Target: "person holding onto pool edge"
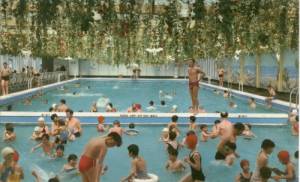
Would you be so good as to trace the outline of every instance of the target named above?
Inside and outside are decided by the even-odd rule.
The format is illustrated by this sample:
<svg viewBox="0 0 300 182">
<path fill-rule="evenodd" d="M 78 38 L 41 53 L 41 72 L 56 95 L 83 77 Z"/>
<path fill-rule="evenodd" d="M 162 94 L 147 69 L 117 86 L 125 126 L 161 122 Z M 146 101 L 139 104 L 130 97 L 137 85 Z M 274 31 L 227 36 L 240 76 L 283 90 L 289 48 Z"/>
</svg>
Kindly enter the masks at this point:
<svg viewBox="0 0 300 182">
<path fill-rule="evenodd" d="M 196 66 L 195 59 L 191 58 L 193 59 L 190 59 L 188 71 L 189 79 L 189 90 L 192 102 L 192 109 L 193 113 L 198 113 L 199 106 L 198 95 L 199 87 L 199 83 L 202 73 L 204 76 L 204 71 L 203 73 L 197 65 Z"/>
<path fill-rule="evenodd" d="M 97 137 L 90 140 L 85 147 L 85 148 L 79 162 L 79 166 L 78 167 L 81 174 L 82 180 L 84 182 L 99 182 L 100 180 L 101 172 L 104 165 L 103 164 L 104 159 L 106 155 L 108 148 L 113 148 L 111 147 L 119 146 L 118 147 L 122 145 L 122 140 L 121 136 L 117 133 L 116 132 L 112 132 L 107 135 L 108 136 L 102 137 Z"/>
</svg>

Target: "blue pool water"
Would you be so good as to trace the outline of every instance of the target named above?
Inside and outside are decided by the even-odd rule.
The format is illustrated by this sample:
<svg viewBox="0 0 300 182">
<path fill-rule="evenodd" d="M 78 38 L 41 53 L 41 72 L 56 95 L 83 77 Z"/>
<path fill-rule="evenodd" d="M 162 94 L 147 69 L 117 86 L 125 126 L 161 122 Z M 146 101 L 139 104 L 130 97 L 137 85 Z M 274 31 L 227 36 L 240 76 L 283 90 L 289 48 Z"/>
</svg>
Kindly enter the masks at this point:
<svg viewBox="0 0 300 182">
<path fill-rule="evenodd" d="M 256 155 L 260 149 L 260 145 L 263 139 L 267 138 L 271 139 L 277 144 L 274 153 L 270 156 L 269 165 L 283 170 L 283 166 L 277 161 L 277 151 L 285 149 L 292 154 L 298 149 L 298 138 L 290 135 L 290 129 L 285 126 L 280 127 L 262 126 L 253 126 L 253 130 L 258 138 L 249 141 L 239 137 L 237 144 L 237 151 L 241 156 L 232 167 L 219 166 L 214 163 L 214 156 L 217 144 L 219 139 L 210 140 L 206 143 L 200 142 L 198 146 L 202 156 L 202 166 L 208 182 L 227 182 L 234 181 L 234 176 L 240 172 L 239 162 L 242 158 L 250 160 L 251 171 L 254 170 Z M 157 174 L 160 178 L 160 182 L 176 182 L 185 174 L 190 171 L 189 167 L 184 173 L 171 174 L 165 170 L 165 163 L 167 156 L 163 145 L 159 140 L 160 132 L 164 126 L 136 126 L 141 133 L 138 137 L 128 136 L 123 136 L 123 145 L 119 148 L 110 149 L 104 162 L 108 165 L 108 172 L 102 177 L 102 181 L 107 182 L 116 182 L 129 173 L 130 167 L 130 160 L 128 157 L 127 146 L 130 144 L 138 144 L 140 148 L 140 155 L 144 157 L 147 162 L 149 172 Z M 56 173 L 60 171 L 66 159 L 51 160 L 40 155 L 41 149 L 31 154 L 30 149 L 37 143 L 28 139 L 33 131 L 34 126 L 23 126 L 17 125 L 15 128 L 17 135 L 17 140 L 13 143 L 7 144 L 0 141 L 0 149 L 8 145 L 15 147 L 20 152 L 20 164 L 23 168 L 25 172 L 25 182 L 32 182 L 33 180 L 30 172 L 32 164 L 36 164 L 48 172 L 52 172 Z M 68 143 L 66 146 L 65 156 L 74 153 L 80 155 L 87 141 L 92 137 L 98 136 L 95 126 L 83 126 L 83 136 L 73 143 Z M 182 149 L 179 153 L 179 158 L 182 159 L 188 154 L 188 149 Z M 181 141 L 185 132 L 187 131 L 187 127 L 182 127 L 180 129 L 182 133 L 178 141 Z M 82 181 L 77 177 L 70 181 L 77 182 Z"/>
<path fill-rule="evenodd" d="M 13 111 L 47 111 L 53 103 L 59 103 L 59 100 L 63 98 L 66 99 L 68 105 L 75 111 L 83 111 L 88 112 L 93 102 L 97 102 L 100 97 L 103 100 L 108 99 L 112 102 L 119 112 L 121 111 L 126 112 L 128 107 L 133 103 L 140 103 L 144 112 L 147 112 L 146 108 L 150 100 L 153 100 L 157 108 L 156 112 L 170 112 L 172 105 L 178 105 L 178 112 L 188 112 L 188 109 L 191 104 L 189 93 L 186 80 L 139 80 L 135 81 L 129 80 L 79 80 L 80 86 L 79 88 L 73 83 L 64 84 L 65 90 L 57 88 L 46 91 L 42 97 L 33 98 L 32 105 L 26 106 L 23 104 L 22 100 L 17 100 L 11 103 Z M 226 111 L 237 113 L 276 113 L 281 111 L 274 109 L 268 109 L 263 105 L 258 104 L 256 110 L 251 110 L 248 106 L 246 99 L 234 98 L 231 100 L 223 98 L 222 93 L 218 95 L 208 88 L 201 87 L 200 92 L 200 104 L 207 112 Z M 234 101 L 239 107 L 232 109 L 228 107 L 230 101 Z M 159 91 L 170 94 L 163 98 L 159 98 Z M 160 100 L 165 100 L 167 105 L 166 107 L 160 107 Z M 103 108 L 98 108 L 100 112 L 106 110 Z M 0 109 L 5 110 L 7 106 L 2 106 Z M 48 104 L 43 103 L 43 100 L 48 100 Z M 77 94 L 73 95 L 74 91 Z"/>
</svg>

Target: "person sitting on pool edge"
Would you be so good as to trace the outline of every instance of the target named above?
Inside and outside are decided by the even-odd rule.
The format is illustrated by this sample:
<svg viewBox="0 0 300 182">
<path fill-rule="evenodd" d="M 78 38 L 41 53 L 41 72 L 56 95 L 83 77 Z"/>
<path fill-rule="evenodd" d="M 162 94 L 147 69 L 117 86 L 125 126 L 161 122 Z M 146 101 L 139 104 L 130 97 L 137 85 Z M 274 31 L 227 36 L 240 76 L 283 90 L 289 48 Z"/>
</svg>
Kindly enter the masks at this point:
<svg viewBox="0 0 300 182">
<path fill-rule="evenodd" d="M 173 149 L 174 148 L 169 147 L 167 151 L 168 151 L 169 158 L 166 164 L 166 169 L 172 172 L 180 172 L 184 171 L 186 167 L 185 166 L 181 160 L 177 159 L 178 155 L 178 151 Z"/>
<path fill-rule="evenodd" d="M 139 131 L 135 129 L 135 124 L 134 123 L 130 123 L 129 125 L 129 129 L 126 130 L 125 133 L 126 134 L 130 136 L 135 136 L 139 134 Z"/>
<path fill-rule="evenodd" d="M 100 179 L 101 172 L 104 165 L 103 164 L 104 159 L 106 155 L 108 148 L 113 148 L 111 147 L 119 146 L 118 147 L 122 145 L 122 140 L 121 136 L 117 133 L 113 132 L 108 134 L 108 135 L 103 137 L 99 136 L 100 137 L 93 138 L 89 141 L 85 147 L 82 155 L 79 162 L 79 170 L 81 174 L 82 180 L 84 182 L 98 182 Z"/>
<path fill-rule="evenodd" d="M 130 157 L 132 158 L 131 167 L 131 171 L 129 175 L 121 180 L 121 182 L 129 182 L 134 180 L 132 179 L 150 179 L 150 177 L 148 176 L 146 164 L 145 160 L 141 157 L 139 155 L 139 148 L 137 145 L 133 144 L 132 144 L 127 147 L 129 156 Z"/>
<path fill-rule="evenodd" d="M 9 142 L 15 141 L 16 137 L 16 133 L 14 131 L 14 127 L 12 123 L 6 123 L 5 125 L 5 129 L 4 133 L 3 138 L 4 141 Z"/>
<path fill-rule="evenodd" d="M 82 134 L 82 130 L 81 125 L 79 119 L 75 118 L 73 115 L 73 111 L 71 109 L 67 109 L 66 113 L 67 121 L 66 120 L 67 126 L 68 128 L 75 137 L 80 137 Z"/>
</svg>

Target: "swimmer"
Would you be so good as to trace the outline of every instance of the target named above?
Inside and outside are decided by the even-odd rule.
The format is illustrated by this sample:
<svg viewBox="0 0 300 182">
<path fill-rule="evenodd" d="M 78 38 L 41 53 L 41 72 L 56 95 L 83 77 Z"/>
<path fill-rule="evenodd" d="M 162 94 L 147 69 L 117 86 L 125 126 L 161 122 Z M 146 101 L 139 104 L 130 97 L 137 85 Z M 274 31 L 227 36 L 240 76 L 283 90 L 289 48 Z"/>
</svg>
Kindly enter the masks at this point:
<svg viewBox="0 0 300 182">
<path fill-rule="evenodd" d="M 149 106 L 145 109 L 147 109 L 147 111 L 152 112 L 156 110 L 156 106 L 155 108 L 154 103 L 152 100 L 149 102 Z"/>
<path fill-rule="evenodd" d="M 169 129 L 167 128 L 163 128 L 160 138 L 160 141 L 167 142 L 169 139 Z"/>
<path fill-rule="evenodd" d="M 34 132 L 32 134 L 31 139 L 34 140 L 38 141 L 41 140 L 41 136 L 42 134 L 39 127 L 38 126 L 34 128 Z"/>
<path fill-rule="evenodd" d="M 171 111 L 169 112 L 173 113 L 177 113 L 178 106 L 177 105 L 173 105 Z"/>
<path fill-rule="evenodd" d="M 205 177 L 202 170 L 202 164 L 201 166 L 202 160 L 200 153 L 197 150 L 197 145 L 198 139 L 196 135 L 194 134 L 189 134 L 186 138 L 186 144 L 188 148 L 189 150 L 190 148 L 190 152 L 189 156 L 185 157 L 184 161 L 188 164 L 190 165 L 191 170 L 191 174 L 189 174 L 183 177 L 180 181 L 181 182 L 185 182 L 196 181 L 203 182 L 205 181 Z"/>
<path fill-rule="evenodd" d="M 47 125 L 45 123 L 45 119 L 43 117 L 39 117 L 37 121 L 38 122 L 38 126 L 41 133 L 40 137 L 44 134 L 49 134 L 49 130 Z"/>
<path fill-rule="evenodd" d="M 230 102 L 229 103 L 229 107 L 232 108 L 237 108 L 238 107 L 237 104 L 232 101 Z"/>
<path fill-rule="evenodd" d="M 282 150 L 284 151 L 280 151 L 277 156 L 278 156 L 278 160 L 279 160 L 281 164 L 285 165 L 285 171 L 280 171 L 279 169 L 275 168 L 272 169 L 273 172 L 277 174 L 277 175 L 272 178 L 277 181 L 284 179 L 288 182 L 297 182 L 298 180 L 297 176 L 296 175 L 297 172 L 294 165 L 290 160 L 290 156 L 288 151 Z"/>
<path fill-rule="evenodd" d="M 248 104 L 251 109 L 255 109 L 256 107 L 256 103 L 255 99 L 251 97 L 248 101 Z"/>
<path fill-rule="evenodd" d="M 178 116 L 177 115 L 173 115 L 171 118 L 171 122 L 168 123 L 168 128 L 170 128 L 170 126 L 174 126 L 176 129 L 177 127 Z"/>
<path fill-rule="evenodd" d="M 190 116 L 189 126 L 188 129 L 191 130 L 196 131 L 197 127 L 196 121 L 196 117 L 194 116 Z"/>
<path fill-rule="evenodd" d="M 225 159 L 225 164 L 229 166 L 232 166 L 236 158 L 235 152 L 236 148 L 236 144 L 235 143 L 227 142 L 225 145 L 225 151 L 224 155 L 226 156 Z"/>
<path fill-rule="evenodd" d="M 75 118 L 73 115 L 73 111 L 71 109 L 67 109 L 66 112 L 67 122 L 66 120 L 67 126 L 68 128 L 75 137 L 80 137 L 82 134 L 82 130 L 81 125 L 79 119 Z"/>
<path fill-rule="evenodd" d="M 56 131 L 57 131 L 59 127 L 59 122 L 58 124 L 59 118 L 57 114 L 52 114 L 50 117 L 52 121 L 51 130 L 51 135 L 53 136 L 57 135 Z"/>
<path fill-rule="evenodd" d="M 161 105 L 159 106 L 163 107 L 166 107 L 167 106 L 165 101 L 163 100 L 162 99 L 160 103 Z"/>
<path fill-rule="evenodd" d="M 66 104 L 66 100 L 65 99 L 61 99 L 60 102 L 60 104 L 57 109 L 59 113 L 60 112 L 66 112 L 68 110 L 68 106 Z"/>
<path fill-rule="evenodd" d="M 54 103 L 53 105 L 52 103 L 52 112 L 57 112 L 58 110 L 58 105 Z"/>
<path fill-rule="evenodd" d="M 181 146 L 181 145 L 176 139 L 177 136 L 175 132 L 171 131 L 169 131 L 168 140 L 166 143 L 167 145 L 167 150 L 172 149 L 178 151 Z"/>
<path fill-rule="evenodd" d="M 55 144 L 51 142 L 50 142 L 49 138 L 50 140 L 50 138 L 48 134 L 44 134 L 41 139 L 42 141 L 41 143 L 31 149 L 31 152 L 33 152 L 37 149 L 41 147 L 42 147 L 43 150 L 46 155 L 51 156 L 52 156 L 53 148 L 54 150 Z"/>
<path fill-rule="evenodd" d="M 183 162 L 183 161 L 177 159 L 178 155 L 178 151 L 177 150 L 173 150 L 171 147 L 170 149 L 168 149 L 169 158 L 166 164 L 166 169 L 172 172 L 180 172 L 184 171 L 186 167 L 185 166 Z"/>
<path fill-rule="evenodd" d="M 244 159 L 242 161 L 241 159 L 240 166 L 242 168 L 242 172 L 237 175 L 235 179 L 235 182 L 250 182 L 251 176 L 252 176 L 252 172 L 250 172 L 250 164 L 248 160 Z"/>
<path fill-rule="evenodd" d="M 219 95 L 221 93 L 219 91 L 215 89 L 213 92 L 214 94 Z"/>
<path fill-rule="evenodd" d="M 113 107 L 113 104 L 112 103 L 108 103 L 106 107 L 106 112 L 117 112 L 117 109 Z"/>
<path fill-rule="evenodd" d="M 232 123 L 228 120 L 228 113 L 226 112 L 221 112 L 220 115 L 221 118 L 220 119 L 221 123 L 219 125 L 219 136 L 224 137 L 228 136 L 231 132 L 232 127 Z"/>
<path fill-rule="evenodd" d="M 109 133 L 115 132 L 119 134 L 121 137 L 125 131 L 121 126 L 120 122 L 117 120 L 116 119 L 113 123 L 113 127 L 109 129 Z"/>
<path fill-rule="evenodd" d="M 29 106 L 27 105 L 32 105 L 32 101 L 30 97 L 29 97 L 25 99 L 23 103 L 25 104 L 23 105 Z"/>
<path fill-rule="evenodd" d="M 125 133 L 126 134 L 130 136 L 135 136 L 139 134 L 139 131 L 135 129 L 135 124 L 134 123 L 130 123 L 129 125 L 129 129 L 126 130 Z"/>
<path fill-rule="evenodd" d="M 208 126 L 206 124 L 202 124 L 200 125 L 201 137 L 201 141 L 203 142 L 207 142 L 207 141 L 210 137 L 210 133 L 208 131 Z"/>
<path fill-rule="evenodd" d="M 225 160 L 226 158 L 227 153 L 228 153 L 226 149 L 227 149 L 226 145 L 228 142 L 235 143 L 236 143 L 237 137 L 242 134 L 242 133 L 244 129 L 244 125 L 241 123 L 236 123 L 231 127 L 230 132 L 226 136 L 222 137 L 218 145 L 217 146 L 217 151 L 215 155 L 215 159 L 218 160 Z M 234 153 L 236 154 L 234 155 L 238 157 L 238 154 Z"/>
<path fill-rule="evenodd" d="M 13 181 L 20 182 L 23 178 L 24 180 L 24 174 L 22 168 L 17 164 L 18 160 L 18 154 L 15 150 L 10 147 L 6 147 L 2 149 L 1 154 L 3 158 L 3 163 L 0 164 L 0 181 L 7 182 Z"/>
<path fill-rule="evenodd" d="M 67 161 L 67 164 L 64 164 L 62 171 L 63 172 L 68 172 L 72 171 L 77 170 L 77 165 L 78 159 L 77 155 L 73 154 L 70 154 L 67 159 L 68 163 Z"/>
<path fill-rule="evenodd" d="M 104 124 L 105 120 L 104 116 L 98 116 L 97 118 L 98 122 L 97 129 L 98 132 L 105 132 L 108 128 L 109 127 L 105 127 Z"/>
<path fill-rule="evenodd" d="M 68 129 L 64 120 L 63 119 L 59 119 L 58 122 L 59 126 L 56 132 L 57 138 L 58 136 L 58 141 L 55 143 L 63 144 L 67 144 L 68 139 L 69 140 L 71 141 L 75 140 L 75 136 L 72 134 L 71 133 Z"/>
<path fill-rule="evenodd" d="M 190 135 L 196 135 L 195 131 L 191 130 L 187 132 L 185 137 L 183 139 L 181 143 L 181 146 L 183 146 L 187 147 L 186 138 Z"/>
<path fill-rule="evenodd" d="M 210 136 L 211 138 L 215 138 L 218 137 L 219 133 L 219 126 L 221 122 L 220 120 L 216 120 L 215 119 L 214 124 L 212 128 L 212 131 Z"/>
<path fill-rule="evenodd" d="M 146 162 L 143 158 L 139 156 L 139 148 L 137 145 L 133 144 L 132 144 L 127 147 L 129 156 L 130 157 L 132 158 L 131 165 L 131 171 L 129 175 L 121 180 L 121 182 L 130 182 L 135 180 L 133 179 L 140 179 L 138 180 L 146 179 L 150 179 L 147 172 Z"/>
<path fill-rule="evenodd" d="M 7 142 L 10 142 L 15 141 L 16 137 L 16 133 L 14 131 L 14 127 L 12 123 L 6 123 L 5 126 L 5 130 L 3 136 L 3 140 Z"/>
<path fill-rule="evenodd" d="M 230 93 L 226 90 L 224 90 L 223 98 L 224 97 L 225 98 L 229 98 L 230 97 Z"/>
<path fill-rule="evenodd" d="M 107 135 L 108 136 L 102 137 L 97 137 L 90 140 L 85 147 L 85 148 L 79 162 L 79 170 L 81 174 L 82 180 L 84 182 L 96 182 L 100 181 L 100 174 L 104 165 L 103 164 L 104 159 L 106 155 L 108 148 L 113 148 L 111 147 L 119 146 L 118 147 L 122 145 L 122 140 L 121 136 L 117 133 L 116 132 L 112 132 Z"/>
<path fill-rule="evenodd" d="M 65 148 L 64 150 L 64 145 L 60 144 L 58 145 L 57 145 L 55 154 L 53 156 L 54 159 L 59 158 L 65 157 L 64 156 L 64 152 Z"/>
<path fill-rule="evenodd" d="M 94 102 L 91 107 L 90 112 L 97 112 L 98 111 L 96 102 Z"/>
<path fill-rule="evenodd" d="M 252 126 L 249 124 L 244 124 L 245 128 L 245 129 L 242 134 L 244 137 L 244 139 L 251 139 L 256 137 L 254 133 L 253 133 L 251 129 L 252 129 Z"/>
<path fill-rule="evenodd" d="M 261 150 L 258 155 L 256 161 L 256 165 L 255 170 L 251 178 L 250 182 L 259 182 L 264 180 L 261 173 L 262 168 L 267 167 L 268 167 L 268 160 L 269 156 L 273 151 L 274 147 L 275 149 L 275 144 L 272 140 L 266 139 L 262 142 L 261 146 Z"/>
<path fill-rule="evenodd" d="M 142 108 L 141 110 L 142 106 L 140 104 L 134 103 L 136 104 L 132 104 L 132 106 L 128 108 L 128 110 L 126 111 L 131 112 L 142 112 Z"/>
</svg>

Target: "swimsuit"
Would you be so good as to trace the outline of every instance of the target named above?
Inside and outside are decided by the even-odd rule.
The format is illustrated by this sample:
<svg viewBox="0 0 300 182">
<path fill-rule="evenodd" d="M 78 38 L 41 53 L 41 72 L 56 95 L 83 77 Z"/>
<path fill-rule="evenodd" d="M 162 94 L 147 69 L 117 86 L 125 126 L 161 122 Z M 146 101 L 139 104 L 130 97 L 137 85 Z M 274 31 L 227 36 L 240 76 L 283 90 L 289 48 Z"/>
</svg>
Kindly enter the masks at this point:
<svg viewBox="0 0 300 182">
<path fill-rule="evenodd" d="M 195 87 L 199 87 L 199 81 L 190 81 L 189 84 L 189 88 L 191 89 Z"/>
<path fill-rule="evenodd" d="M 219 74 L 219 77 L 222 78 L 223 76 L 223 74 Z"/>
<path fill-rule="evenodd" d="M 197 170 L 195 169 L 191 166 L 190 165 L 191 169 L 191 175 L 194 182 L 194 180 L 205 181 L 205 177 L 203 173 L 202 168 L 199 169 L 201 170 Z M 189 158 L 192 163 L 195 164 L 195 161 L 193 157 L 195 153 L 199 153 L 197 152 L 192 152 L 191 154 L 190 152 Z M 201 165 L 201 157 L 199 154 L 200 158 L 200 167 Z"/>
<path fill-rule="evenodd" d="M 84 155 L 82 155 L 79 162 L 79 167 L 78 165 L 79 170 L 81 173 L 85 172 L 91 168 L 96 166 L 96 160 L 91 158 Z"/>
<path fill-rule="evenodd" d="M 5 81 L 9 81 L 9 76 L 2 76 L 1 79 Z"/>
<path fill-rule="evenodd" d="M 4 170 L 0 175 L 0 181 L 7 182 L 8 177 L 13 173 L 13 171 L 12 167 L 8 167 L 4 169 Z"/>
<path fill-rule="evenodd" d="M 244 177 L 242 173 L 240 173 L 240 182 L 250 182 L 251 176 L 252 176 L 252 172 L 251 171 L 250 176 L 249 178 Z"/>
<path fill-rule="evenodd" d="M 65 131 L 61 131 L 59 137 L 62 142 L 62 143 L 66 144 L 68 139 L 69 133 L 67 130 L 63 130 Z"/>
<path fill-rule="evenodd" d="M 219 151 L 217 151 L 215 155 L 215 159 L 218 160 L 225 160 L 226 156 Z"/>
</svg>

